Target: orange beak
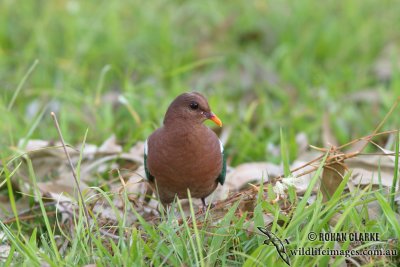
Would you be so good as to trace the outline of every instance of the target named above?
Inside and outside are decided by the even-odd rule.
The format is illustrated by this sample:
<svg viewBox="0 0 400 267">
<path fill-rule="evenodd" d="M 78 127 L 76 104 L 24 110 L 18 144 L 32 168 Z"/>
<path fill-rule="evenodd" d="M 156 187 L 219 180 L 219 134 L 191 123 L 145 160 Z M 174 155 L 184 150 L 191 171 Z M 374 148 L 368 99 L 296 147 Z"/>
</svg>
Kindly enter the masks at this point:
<svg viewBox="0 0 400 267">
<path fill-rule="evenodd" d="M 210 116 L 207 118 L 211 120 L 216 124 L 221 127 L 222 127 L 222 122 L 215 114 L 211 113 L 210 112 Z"/>
</svg>

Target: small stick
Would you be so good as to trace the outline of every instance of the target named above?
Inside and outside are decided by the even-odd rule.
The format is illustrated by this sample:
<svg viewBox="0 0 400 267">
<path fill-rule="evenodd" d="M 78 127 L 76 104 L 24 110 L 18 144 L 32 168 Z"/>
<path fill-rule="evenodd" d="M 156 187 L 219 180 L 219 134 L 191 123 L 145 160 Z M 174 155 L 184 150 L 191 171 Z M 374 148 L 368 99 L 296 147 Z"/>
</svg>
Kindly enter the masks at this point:
<svg viewBox="0 0 400 267">
<path fill-rule="evenodd" d="M 85 215 L 87 227 L 90 229 L 89 216 L 89 215 L 83 196 L 80 188 L 75 169 L 72 162 L 65 143 L 57 118 L 54 112 L 51 112 L 51 115 L 54 121 L 56 129 L 57 129 L 61 143 L 68 160 L 70 167 L 72 173 L 76 184 L 79 195 L 79 196 L 81 200 Z M 89 244 L 90 242 L 91 238 L 88 234 L 89 240 Z"/>
<path fill-rule="evenodd" d="M 338 150 L 344 149 L 343 148 L 358 142 L 365 140 L 369 140 L 372 138 L 370 137 L 375 137 L 388 134 L 395 133 L 399 130 L 389 130 L 387 131 L 381 132 L 374 134 L 370 134 L 366 136 L 364 136 L 360 138 L 355 139 L 349 142 L 338 147 L 335 148 Z"/>
</svg>

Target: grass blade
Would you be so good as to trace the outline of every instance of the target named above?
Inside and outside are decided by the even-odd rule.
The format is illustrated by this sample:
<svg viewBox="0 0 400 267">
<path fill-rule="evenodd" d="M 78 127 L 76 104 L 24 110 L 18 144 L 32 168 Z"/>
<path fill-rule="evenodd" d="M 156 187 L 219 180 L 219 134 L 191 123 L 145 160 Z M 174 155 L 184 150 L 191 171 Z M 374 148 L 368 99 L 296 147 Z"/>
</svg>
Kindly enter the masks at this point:
<svg viewBox="0 0 400 267">
<path fill-rule="evenodd" d="M 391 210 L 395 210 L 395 201 L 396 187 L 398 179 L 399 167 L 399 147 L 400 139 L 399 141 L 400 135 L 400 131 L 397 131 L 396 139 L 395 158 L 395 164 L 394 169 L 393 180 L 392 185 L 390 191 L 390 207 L 393 209 Z"/>
<path fill-rule="evenodd" d="M 17 97 L 26 81 L 30 75 L 34 70 L 38 64 L 39 62 L 40 61 L 36 59 L 28 70 L 26 74 L 23 77 L 14 93 L 10 102 L 7 108 L 8 111 L 10 111 L 14 104 Z"/>
</svg>

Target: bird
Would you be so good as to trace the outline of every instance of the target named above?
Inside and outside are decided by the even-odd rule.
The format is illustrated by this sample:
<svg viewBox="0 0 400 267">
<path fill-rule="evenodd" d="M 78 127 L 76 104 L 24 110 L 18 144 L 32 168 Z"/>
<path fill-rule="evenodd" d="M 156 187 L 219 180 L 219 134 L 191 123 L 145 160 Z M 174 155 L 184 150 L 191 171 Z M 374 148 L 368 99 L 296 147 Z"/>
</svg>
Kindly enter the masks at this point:
<svg viewBox="0 0 400 267">
<path fill-rule="evenodd" d="M 188 198 L 188 188 L 192 197 L 201 199 L 204 209 L 208 208 L 204 199 L 217 188 L 218 184 L 224 185 L 226 174 L 226 159 L 222 143 L 214 132 L 204 124 L 205 120 L 210 120 L 222 128 L 222 122 L 210 109 L 207 99 L 201 94 L 197 92 L 187 92 L 176 97 L 169 106 L 165 114 L 162 126 L 154 131 L 146 140 L 144 146 L 144 163 L 146 178 L 157 194 L 162 204 L 167 205 L 174 201 L 175 197 L 182 199 Z"/>
</svg>

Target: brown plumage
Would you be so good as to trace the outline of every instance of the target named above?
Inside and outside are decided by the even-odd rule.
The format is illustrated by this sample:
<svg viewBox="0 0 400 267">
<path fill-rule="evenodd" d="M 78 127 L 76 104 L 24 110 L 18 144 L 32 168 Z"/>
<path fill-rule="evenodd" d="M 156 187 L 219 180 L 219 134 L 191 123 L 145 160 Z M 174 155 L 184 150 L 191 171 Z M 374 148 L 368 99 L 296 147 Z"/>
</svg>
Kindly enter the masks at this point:
<svg viewBox="0 0 400 267">
<path fill-rule="evenodd" d="M 173 201 L 176 195 L 182 199 L 188 197 L 187 192 L 189 188 L 192 197 L 202 199 L 205 206 L 204 198 L 211 194 L 217 187 L 218 182 L 223 184 L 225 176 L 225 170 L 226 166 L 223 156 L 223 151 L 221 143 L 215 133 L 203 124 L 206 119 L 210 119 L 222 127 L 221 121 L 211 111 L 206 98 L 199 93 L 194 92 L 181 94 L 172 102 L 167 111 L 164 118 L 164 125 L 152 133 L 146 142 L 145 153 L 145 166 L 147 178 L 156 190 L 162 203 L 167 204 Z"/>
</svg>

